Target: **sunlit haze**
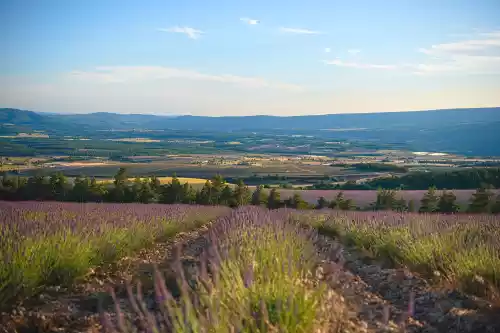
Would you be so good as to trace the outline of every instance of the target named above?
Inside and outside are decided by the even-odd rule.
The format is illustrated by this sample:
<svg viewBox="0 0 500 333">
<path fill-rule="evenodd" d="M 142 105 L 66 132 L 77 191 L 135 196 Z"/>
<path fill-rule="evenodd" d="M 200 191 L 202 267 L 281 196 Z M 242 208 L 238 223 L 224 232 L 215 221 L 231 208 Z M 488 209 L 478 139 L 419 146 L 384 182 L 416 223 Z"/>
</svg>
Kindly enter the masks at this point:
<svg viewBox="0 0 500 333">
<path fill-rule="evenodd" d="M 255 114 L 288 115 L 422 110 L 431 109 L 500 106 L 500 0 L 343 1 L 323 0 L 229 1 L 138 1 L 110 0 L 106 1 L 4 0 L 0 3 L 0 106 L 50 112 L 73 113 L 99 112 L 212 115 L 250 115 Z"/>
</svg>

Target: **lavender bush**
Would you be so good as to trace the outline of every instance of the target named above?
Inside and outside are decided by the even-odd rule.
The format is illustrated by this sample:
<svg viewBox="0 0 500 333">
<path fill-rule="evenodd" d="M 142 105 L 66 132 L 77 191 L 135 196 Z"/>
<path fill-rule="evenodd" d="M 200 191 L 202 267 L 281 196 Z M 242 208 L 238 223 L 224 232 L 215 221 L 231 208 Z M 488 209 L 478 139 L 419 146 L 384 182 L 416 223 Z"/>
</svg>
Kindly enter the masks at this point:
<svg viewBox="0 0 500 333">
<path fill-rule="evenodd" d="M 0 202 L 0 278 L 0 303 L 5 304 L 13 298 L 20 296 L 29 296 L 36 292 L 38 288 L 48 284 L 68 284 L 88 272 L 91 267 L 112 261 L 148 246 L 157 241 L 167 239 L 182 231 L 191 230 L 229 210 L 227 208 L 178 205 L 151 205 L 131 204 L 127 205 L 113 204 L 89 204 L 20 202 L 14 203 Z"/>
</svg>

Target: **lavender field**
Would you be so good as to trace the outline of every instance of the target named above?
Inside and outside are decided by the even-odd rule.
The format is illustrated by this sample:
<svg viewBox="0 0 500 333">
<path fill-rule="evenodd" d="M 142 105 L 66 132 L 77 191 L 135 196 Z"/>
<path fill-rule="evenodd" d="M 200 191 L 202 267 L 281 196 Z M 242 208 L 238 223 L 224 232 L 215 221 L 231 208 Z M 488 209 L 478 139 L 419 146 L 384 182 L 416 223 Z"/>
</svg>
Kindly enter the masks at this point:
<svg viewBox="0 0 500 333">
<path fill-rule="evenodd" d="M 129 255 L 140 249 L 171 238 L 180 232 L 193 230 L 213 221 L 200 242 L 192 242 L 200 252 L 190 252 L 189 259 L 183 258 L 180 247 L 174 251 L 174 258 L 168 266 L 176 273 L 179 292 L 172 290 L 161 269 L 156 270 L 153 307 L 142 289 L 128 288 L 128 295 L 125 299 L 111 292 L 117 307 L 104 313 L 99 331 L 113 332 L 144 331 L 169 332 L 333 332 L 339 331 L 364 332 L 364 326 L 347 318 L 342 289 L 332 290 L 332 280 L 324 280 L 332 270 L 344 271 L 347 258 L 357 252 L 356 258 L 368 257 L 390 267 L 405 267 L 437 286 L 446 284 L 454 289 L 478 296 L 488 301 L 496 301 L 500 287 L 500 218 L 492 215 L 434 215 L 387 212 L 350 212 L 330 210 L 304 211 L 281 209 L 272 211 L 259 207 L 243 207 L 233 210 L 221 207 L 173 205 L 109 204 L 71 204 L 22 202 L 12 203 L 0 202 L 0 254 L 3 259 L 0 265 L 0 295 L 2 303 L 37 294 L 47 285 L 76 283 L 91 267 Z M 415 289 L 412 293 L 428 293 L 427 289 Z M 405 298 L 411 293 L 402 288 Z M 412 276 L 410 284 L 420 280 Z M 361 301 L 369 296 L 359 294 Z M 369 264 L 370 272 L 377 265 Z M 320 277 L 315 273 L 320 266 Z M 389 322 L 389 313 L 383 321 Z M 364 265 L 357 258 L 357 265 Z"/>
<path fill-rule="evenodd" d="M 167 240 L 180 232 L 195 229 L 229 210 L 222 207 L 204 207 L 180 205 L 100 204 L 90 203 L 86 204 L 38 202 L 0 202 L 0 257 L 4 260 L 0 261 L 0 304 L 19 296 L 30 296 L 44 285 L 69 284 L 86 273 L 92 267 L 115 260 L 149 246 L 155 242 Z"/>
<path fill-rule="evenodd" d="M 338 190 L 304 190 L 282 189 L 278 189 L 283 199 L 293 196 L 294 193 L 300 193 L 303 199 L 309 203 L 315 204 L 320 197 L 323 197 L 328 200 L 333 200 L 340 191 Z M 377 191 L 375 190 L 344 190 L 343 193 L 346 199 L 351 199 L 359 207 L 366 207 L 376 201 Z M 410 200 L 414 202 L 416 208 L 419 208 L 422 197 L 428 191 L 424 190 L 402 190 L 398 192 L 398 197 L 405 199 L 408 203 Z M 455 190 L 451 191 L 456 195 L 457 200 L 457 204 L 467 206 L 475 190 Z M 496 195 L 500 194 L 500 190 L 490 190 Z M 437 191 L 438 195 L 441 191 Z"/>
</svg>

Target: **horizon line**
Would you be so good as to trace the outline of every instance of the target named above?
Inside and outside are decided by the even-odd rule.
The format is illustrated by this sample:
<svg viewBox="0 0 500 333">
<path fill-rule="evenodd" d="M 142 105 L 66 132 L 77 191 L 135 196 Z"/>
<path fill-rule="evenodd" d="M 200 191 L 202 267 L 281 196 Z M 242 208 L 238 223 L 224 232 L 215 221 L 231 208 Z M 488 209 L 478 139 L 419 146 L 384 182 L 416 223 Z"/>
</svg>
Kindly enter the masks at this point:
<svg viewBox="0 0 500 333">
<path fill-rule="evenodd" d="M 266 114 L 244 115 L 225 115 L 221 116 L 213 115 L 203 115 L 181 114 L 165 114 L 143 113 L 121 113 L 101 111 L 97 112 L 77 113 L 67 113 L 44 111 L 38 111 L 9 107 L 2 107 L 0 110 L 4 110 L 8 109 L 18 111 L 33 112 L 38 114 L 57 115 L 80 115 L 103 114 L 138 116 L 176 117 L 199 117 L 222 118 L 233 118 L 256 117 L 270 117 L 281 118 L 325 116 L 334 115 L 363 115 L 376 114 L 399 113 L 431 112 L 442 111 L 449 111 L 456 110 L 456 111 L 469 110 L 500 109 L 500 104 L 499 106 L 485 107 L 472 107 L 452 108 L 432 109 L 401 111 L 390 111 L 368 112 L 338 113 L 311 114 L 295 115 L 274 115 Z"/>
</svg>

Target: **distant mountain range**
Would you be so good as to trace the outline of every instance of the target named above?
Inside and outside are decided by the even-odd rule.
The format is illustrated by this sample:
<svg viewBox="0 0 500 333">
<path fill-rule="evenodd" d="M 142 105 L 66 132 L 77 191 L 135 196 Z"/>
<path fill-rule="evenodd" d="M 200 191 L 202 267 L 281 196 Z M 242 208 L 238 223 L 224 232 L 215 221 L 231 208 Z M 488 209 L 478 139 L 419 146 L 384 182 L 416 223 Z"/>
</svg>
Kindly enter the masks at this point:
<svg viewBox="0 0 500 333">
<path fill-rule="evenodd" d="M 398 142 L 415 143 L 415 147 L 472 154 L 483 155 L 500 155 L 500 107 L 492 108 L 454 109 L 405 112 L 394 112 L 359 114 L 340 114 L 295 116 L 283 117 L 258 115 L 254 116 L 211 117 L 201 116 L 165 116 L 134 114 L 96 113 L 82 114 L 62 114 L 44 113 L 5 108 L 0 110 L 0 133 L 39 130 L 57 134 L 66 133 L 75 134 L 83 131 L 140 129 L 161 130 L 175 129 L 180 130 L 225 132 L 247 131 L 266 132 L 306 132 L 330 138 L 370 140 L 384 142 Z"/>
<path fill-rule="evenodd" d="M 38 127 L 56 123 L 66 124 L 70 123 L 94 127 L 100 129 L 128 129 L 137 128 L 160 129 L 196 129 L 217 130 L 222 129 L 243 130 L 261 130 L 280 129 L 289 130 L 348 129 L 383 129 L 396 128 L 400 129 L 423 128 L 437 128 L 445 126 L 485 124 L 500 121 L 500 107 L 492 108 L 457 109 L 421 111 L 353 114 L 339 114 L 292 116 L 283 117 L 258 115 L 252 116 L 234 116 L 218 117 L 196 116 L 164 116 L 141 114 L 120 114 L 103 112 L 84 114 L 61 114 L 37 112 L 5 108 L 0 110 L 0 123 L 11 123 L 18 125 Z"/>
</svg>

